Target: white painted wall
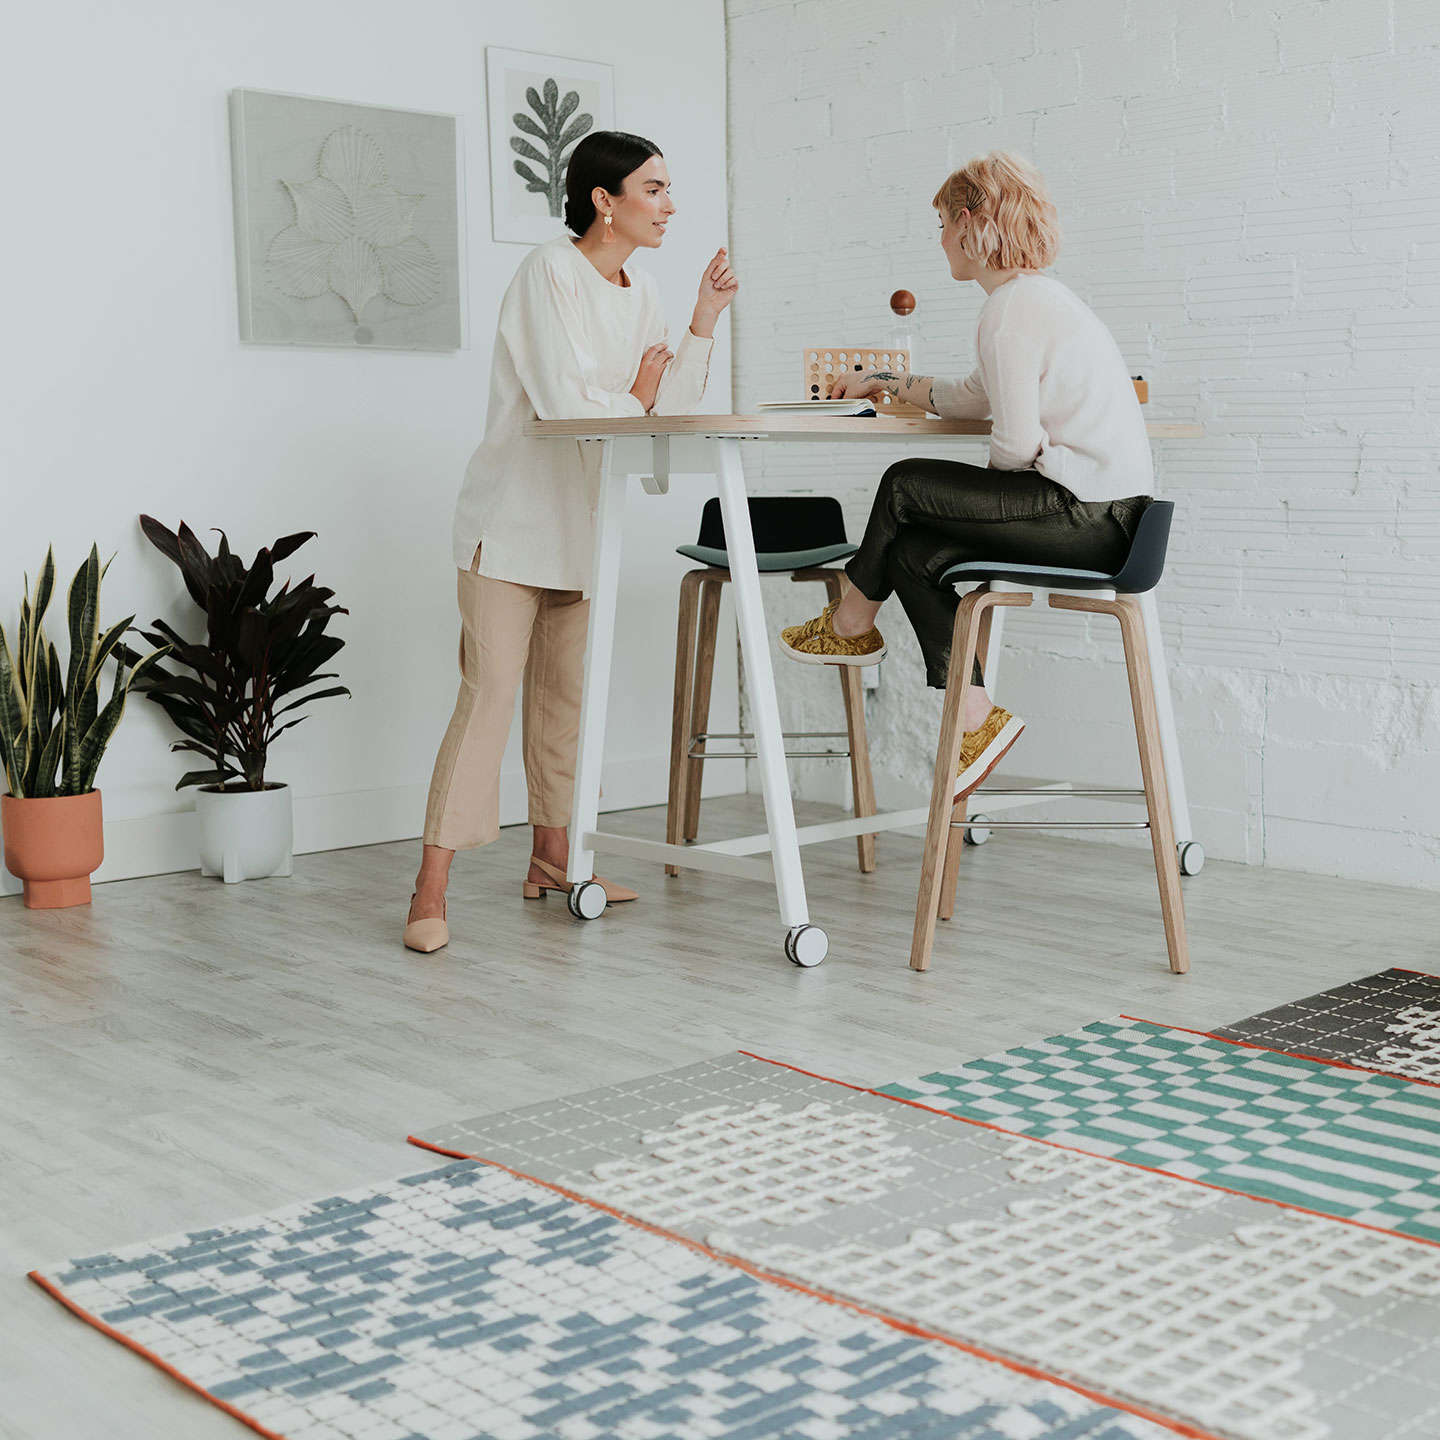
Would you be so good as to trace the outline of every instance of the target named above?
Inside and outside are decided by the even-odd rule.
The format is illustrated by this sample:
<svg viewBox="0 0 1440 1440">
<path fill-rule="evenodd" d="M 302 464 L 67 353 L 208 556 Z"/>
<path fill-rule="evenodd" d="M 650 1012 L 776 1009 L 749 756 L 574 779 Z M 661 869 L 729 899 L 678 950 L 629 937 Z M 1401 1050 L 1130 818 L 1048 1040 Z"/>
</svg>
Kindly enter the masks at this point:
<svg viewBox="0 0 1440 1440">
<path fill-rule="evenodd" d="M 647 256 L 677 327 L 687 322 L 702 265 L 726 238 L 723 13 L 720 1 L 554 0 L 531 8 L 482 0 L 258 0 L 242 9 L 149 0 L 122 7 L 81 0 L 8 14 L 0 93 L 8 135 L 4 403 L 0 440 L 0 621 L 15 625 L 23 569 L 33 571 L 51 540 L 62 572 L 73 572 L 93 538 L 116 557 L 104 592 L 106 617 L 186 614 L 178 575 L 140 536 L 138 513 L 225 529 L 245 551 L 299 528 L 320 533 L 292 562 L 332 585 L 350 609 L 339 667 L 354 700 L 321 702 L 305 724 L 276 744 L 271 774 L 295 785 L 298 848 L 324 848 L 418 835 L 431 764 L 454 699 L 457 627 L 449 536 L 452 505 L 467 460 L 483 431 L 492 341 L 500 297 L 526 247 L 490 241 L 484 50 L 486 44 L 613 62 L 618 125 L 650 136 L 667 152 L 680 213 L 663 252 Z M 470 349 L 445 355 L 242 346 L 237 337 L 227 93 L 237 85 L 458 114 L 463 122 Z M 655 803 L 665 795 L 676 584 L 685 567 L 672 546 L 694 536 L 704 492 L 690 485 L 663 502 L 635 497 L 605 784 L 610 806 Z M 99 776 L 108 818 L 106 877 L 194 866 L 190 794 L 172 791 L 184 761 L 167 753 L 172 733 L 154 705 L 133 703 Z M 706 408 L 730 409 L 728 332 L 723 321 Z M 506 822 L 525 819 L 518 751 L 507 758 Z"/>
<path fill-rule="evenodd" d="M 980 290 L 949 281 L 928 202 L 947 171 L 977 153 L 1003 146 L 1033 157 L 1050 179 L 1067 239 L 1054 273 L 1084 296 L 1112 328 L 1132 369 L 1151 380 L 1150 417 L 1203 421 L 1203 442 L 1159 445 L 1159 493 L 1178 502 L 1171 568 L 1160 597 L 1196 830 L 1213 856 L 1440 889 L 1440 102 L 1440 9 L 1430 0 L 1014 0 L 729 0 L 732 237 L 744 284 L 735 319 L 737 404 L 798 391 L 798 351 L 814 341 L 883 339 L 888 293 L 902 284 L 918 295 L 919 370 L 959 374 L 970 367 Z M 1101 623 L 1028 614 L 1012 622 L 1001 697 L 1032 722 L 1016 771 L 1126 784 L 1137 774 L 1117 642 Z M 896 800 L 928 791 L 938 699 L 925 691 L 914 640 L 897 605 L 881 616 L 892 654 L 868 709 L 882 793 Z M 754 458 L 773 489 L 839 491 L 857 537 L 886 457 L 779 446 Z M 802 729 L 834 711 L 824 679 L 789 666 L 782 688 Z M 840 771 L 812 768 L 801 789 L 837 795 Z M 784 623 L 815 611 L 804 599 L 789 602 Z"/>
</svg>

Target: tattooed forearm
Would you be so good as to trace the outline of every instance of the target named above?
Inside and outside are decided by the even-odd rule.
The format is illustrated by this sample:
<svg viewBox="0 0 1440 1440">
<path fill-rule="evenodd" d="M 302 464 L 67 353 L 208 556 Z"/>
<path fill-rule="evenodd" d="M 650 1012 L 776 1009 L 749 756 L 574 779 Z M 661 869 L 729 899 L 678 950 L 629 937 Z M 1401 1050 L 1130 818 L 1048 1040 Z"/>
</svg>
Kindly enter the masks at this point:
<svg viewBox="0 0 1440 1440">
<path fill-rule="evenodd" d="M 907 402 L 933 411 L 932 378 L 908 374 L 902 377 L 887 370 L 872 371 L 871 378 L 880 382 L 891 395 L 898 399 L 903 397 Z"/>
</svg>

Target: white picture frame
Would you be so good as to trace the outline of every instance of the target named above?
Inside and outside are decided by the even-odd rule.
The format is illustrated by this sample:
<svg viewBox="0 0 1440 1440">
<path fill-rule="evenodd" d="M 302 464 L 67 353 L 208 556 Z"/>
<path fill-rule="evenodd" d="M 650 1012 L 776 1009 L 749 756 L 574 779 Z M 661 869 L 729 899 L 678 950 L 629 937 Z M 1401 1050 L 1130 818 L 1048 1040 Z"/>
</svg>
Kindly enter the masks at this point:
<svg viewBox="0 0 1440 1440">
<path fill-rule="evenodd" d="M 239 323 L 241 341 L 264 344 L 453 351 L 466 345 L 463 251 L 462 137 L 457 116 L 239 88 L 230 97 Z"/>
<path fill-rule="evenodd" d="M 563 232 L 564 168 L 575 145 L 588 133 L 615 128 L 613 65 L 489 46 L 486 55 L 493 240 L 503 243 L 540 244 Z M 589 117 L 589 125 L 579 128 L 580 117 Z M 518 172 L 518 165 L 529 171 L 530 180 Z M 515 117 L 523 116 L 529 125 L 517 125 Z M 543 192 L 535 188 L 537 182 L 548 187 Z"/>
</svg>

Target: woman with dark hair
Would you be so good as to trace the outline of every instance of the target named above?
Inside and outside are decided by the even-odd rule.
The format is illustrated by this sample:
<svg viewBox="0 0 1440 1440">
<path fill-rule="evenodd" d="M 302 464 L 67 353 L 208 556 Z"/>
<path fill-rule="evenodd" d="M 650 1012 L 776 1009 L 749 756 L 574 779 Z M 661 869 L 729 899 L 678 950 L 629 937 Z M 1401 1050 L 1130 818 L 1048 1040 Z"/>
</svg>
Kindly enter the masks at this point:
<svg viewBox="0 0 1440 1440">
<path fill-rule="evenodd" d="M 569 160 L 564 233 L 524 257 L 503 299 L 493 357 L 486 434 L 468 466 L 455 511 L 454 548 L 462 625 L 459 696 L 434 767 L 423 834 L 422 860 L 404 934 L 406 947 L 428 953 L 448 943 L 445 896 L 454 850 L 486 845 L 499 834 L 499 771 L 523 674 L 524 753 L 534 849 L 522 892 L 528 898 L 570 888 L 564 876 L 577 745 L 598 468 L 594 447 L 524 437 L 527 420 L 683 414 L 699 403 L 705 389 L 716 321 L 739 289 L 723 247 L 705 269 L 689 328 L 672 352 L 656 285 L 645 273 L 625 269 L 636 249 L 658 249 L 675 210 L 665 158 L 652 142 L 624 132 L 600 131 L 583 138 Z M 610 902 L 636 899 L 635 892 L 602 881 Z"/>
</svg>

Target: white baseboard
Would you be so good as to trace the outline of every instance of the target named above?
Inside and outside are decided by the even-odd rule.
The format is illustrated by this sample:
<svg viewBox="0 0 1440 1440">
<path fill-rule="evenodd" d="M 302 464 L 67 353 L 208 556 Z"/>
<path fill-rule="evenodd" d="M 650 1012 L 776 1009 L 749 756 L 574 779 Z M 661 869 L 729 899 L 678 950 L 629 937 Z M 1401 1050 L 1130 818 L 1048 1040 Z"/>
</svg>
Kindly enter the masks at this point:
<svg viewBox="0 0 1440 1440">
<path fill-rule="evenodd" d="M 296 796 L 294 804 L 295 854 L 300 854 L 418 838 L 424 817 L 427 786 L 418 784 L 314 796 Z M 193 808 L 154 816 L 106 821 L 104 826 L 106 859 L 93 878 L 96 883 L 198 869 L 196 823 Z M 643 756 L 604 763 L 602 812 L 665 804 L 668 790 L 668 756 Z M 524 824 L 527 818 L 527 794 L 523 771 L 501 772 L 501 825 Z M 702 793 L 707 796 L 744 793 L 744 765 L 709 765 Z M 22 884 L 0 865 L 0 895 L 19 894 Z"/>
</svg>

